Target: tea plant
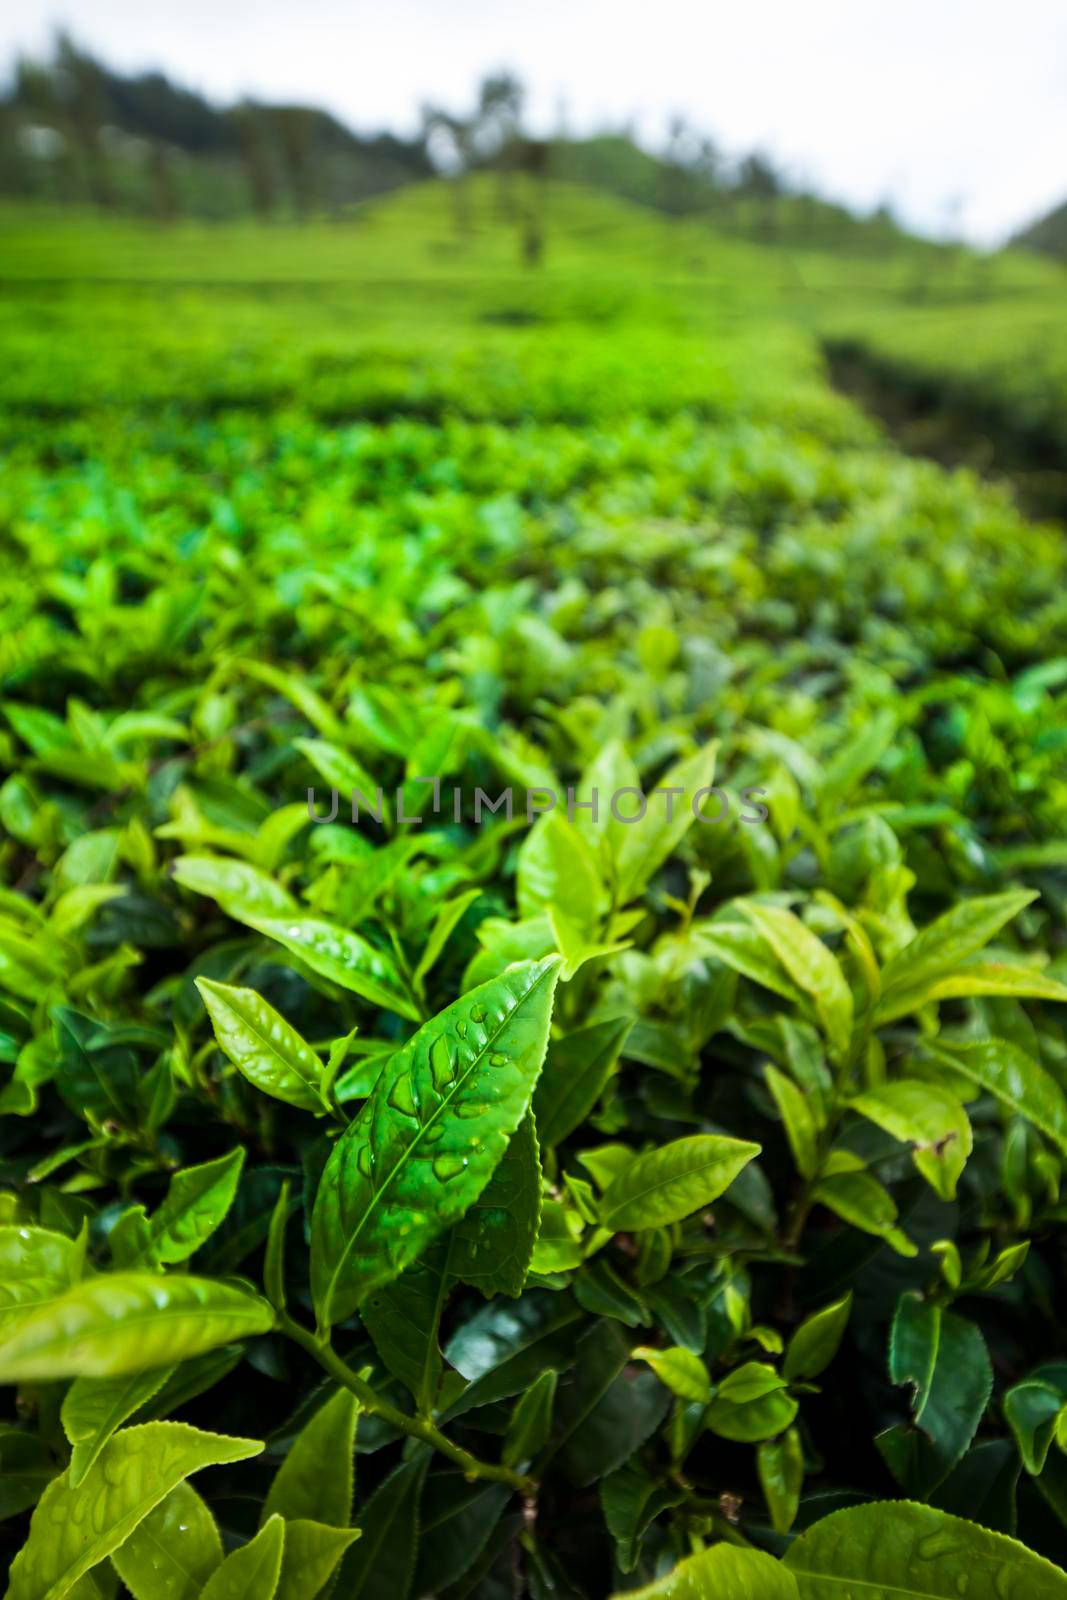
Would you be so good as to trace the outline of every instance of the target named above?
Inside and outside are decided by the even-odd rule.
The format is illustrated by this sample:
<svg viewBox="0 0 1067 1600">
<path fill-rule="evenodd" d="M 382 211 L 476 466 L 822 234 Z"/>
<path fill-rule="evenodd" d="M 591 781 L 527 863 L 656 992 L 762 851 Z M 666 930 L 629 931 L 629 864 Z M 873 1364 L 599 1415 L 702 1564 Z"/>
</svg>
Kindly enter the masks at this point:
<svg viewBox="0 0 1067 1600">
<path fill-rule="evenodd" d="M 1060 533 L 1024 524 L 1004 496 L 892 454 L 821 384 L 810 348 L 748 326 L 649 401 L 600 392 L 612 339 L 577 312 L 566 329 L 572 385 L 506 324 L 455 345 L 472 365 L 434 369 L 434 404 L 383 420 L 381 375 L 345 369 L 345 401 L 370 413 L 332 426 L 317 401 L 284 410 L 257 356 L 241 408 L 220 407 L 187 348 L 181 405 L 44 413 L 13 404 L 3 418 L 0 794 L 0 1512 L 10 1600 L 258 1600 L 658 1596 L 839 1600 L 858 1591 L 959 1600 L 1037 1600 L 1067 1594 L 1067 1385 L 1060 1286 L 1067 1119 L 1065 778 L 1067 561 Z M 648 330 L 639 299 L 616 329 L 624 362 L 674 350 L 676 332 Z M 463 282 L 471 306 L 495 307 L 499 282 Z M 754 342 L 772 355 L 757 384 L 748 373 Z M 463 370 L 497 387 L 466 399 Z M 411 332 L 402 393 L 420 369 Z"/>
</svg>

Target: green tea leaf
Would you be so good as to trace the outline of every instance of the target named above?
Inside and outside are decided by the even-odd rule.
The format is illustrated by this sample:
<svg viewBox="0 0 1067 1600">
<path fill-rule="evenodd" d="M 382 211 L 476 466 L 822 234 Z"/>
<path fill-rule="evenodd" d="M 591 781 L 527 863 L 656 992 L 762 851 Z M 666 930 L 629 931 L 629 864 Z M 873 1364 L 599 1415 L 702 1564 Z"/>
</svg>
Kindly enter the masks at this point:
<svg viewBox="0 0 1067 1600">
<path fill-rule="evenodd" d="M 212 1513 L 189 1483 L 181 1482 L 164 1498 L 112 1555 L 112 1563 L 135 1600 L 198 1600 L 205 1582 L 223 1561 L 222 1542 Z"/>
<path fill-rule="evenodd" d="M 1067 1575 L 1014 1540 L 933 1508 L 905 1502 L 865 1504 L 823 1518 L 793 1543 L 784 1561 L 799 1586 L 800 1600 L 851 1600 L 858 1588 L 901 1600 L 1004 1600 L 1062 1600 L 1067 1594 Z"/>
<path fill-rule="evenodd" d="M 358 1529 L 341 1529 L 312 1520 L 301 1519 L 285 1523 L 285 1542 L 281 1572 L 274 1600 L 313 1600 L 321 1594 L 345 1553 L 361 1535 Z"/>
<path fill-rule="evenodd" d="M 722 1437 L 738 1441 L 760 1441 L 784 1432 L 796 1417 L 798 1406 L 796 1399 L 788 1393 L 785 1380 L 768 1363 L 748 1362 L 729 1373 L 717 1387 L 707 1413 L 707 1426 Z"/>
<path fill-rule="evenodd" d="M 522 964 L 464 996 L 422 1029 L 388 1061 L 363 1111 L 335 1146 L 320 1184 L 312 1224 L 311 1263 L 312 1288 L 320 1323 L 327 1327 L 350 1313 L 369 1290 L 392 1280 L 438 1232 L 464 1214 L 485 1187 L 528 1106 L 544 1058 L 558 960 Z"/>
<path fill-rule="evenodd" d="M 376 1489 L 359 1516 L 360 1540 L 345 1554 L 336 1585 L 337 1592 L 348 1600 L 376 1600 L 379 1593 L 400 1600 L 407 1600 L 414 1572 L 418 1543 L 418 1517 L 423 1485 L 430 1458 L 429 1450 L 422 1450 L 393 1470 Z"/>
<path fill-rule="evenodd" d="M 532 1460 L 545 1446 L 551 1429 L 553 1407 L 558 1376 L 554 1370 L 549 1369 L 540 1376 L 519 1400 L 512 1414 L 502 1451 L 502 1459 L 505 1464 L 515 1467 Z"/>
<path fill-rule="evenodd" d="M 47 1488 L 33 1515 L 28 1538 L 12 1564 L 7 1600 L 60 1600 L 87 1572 L 121 1546 L 143 1520 L 183 1480 L 203 1467 L 247 1459 L 263 1450 L 261 1442 L 206 1433 L 182 1423 L 159 1422 L 123 1429 L 108 1441 L 95 1464 L 77 1488 L 72 1488 L 65 1473 Z"/>
<path fill-rule="evenodd" d="M 798 1430 L 794 1427 L 788 1429 L 780 1438 L 763 1440 L 757 1448 L 757 1465 L 759 1478 L 775 1532 L 785 1535 L 792 1526 L 798 1511 L 804 1475 L 803 1451 Z"/>
<path fill-rule="evenodd" d="M 745 1141 L 712 1135 L 693 1135 L 636 1157 L 608 1187 L 600 1202 L 601 1224 L 615 1232 L 654 1227 L 680 1220 L 716 1200 L 743 1169 L 760 1151 L 760 1146 Z"/>
<path fill-rule="evenodd" d="M 413 976 L 415 984 L 421 990 L 424 981 L 444 951 L 454 931 L 471 905 L 480 898 L 482 891 L 477 888 L 463 892 L 445 903 L 439 911 Z"/>
<path fill-rule="evenodd" d="M 80 1274 L 81 1255 L 75 1241 L 62 1234 L 32 1226 L 2 1225 L 0 1229 L 0 1345 L 5 1327 L 18 1314 L 43 1305 L 61 1295 Z"/>
<path fill-rule="evenodd" d="M 891 1195 L 870 1173 L 863 1169 L 863 1163 L 846 1152 L 835 1152 L 827 1163 L 823 1175 L 814 1192 L 814 1198 L 830 1209 L 843 1220 L 863 1231 L 882 1238 L 898 1254 L 909 1256 L 917 1255 L 917 1247 L 895 1225 L 898 1213 Z"/>
<path fill-rule="evenodd" d="M 699 795 L 713 784 L 719 742 L 713 741 L 693 755 L 676 763 L 666 772 L 657 788 L 660 792 L 649 795 L 645 814 L 616 828 L 613 835 L 616 854 L 616 896 L 619 904 L 625 904 L 642 893 L 656 872 L 674 853 L 696 820 L 695 806 Z M 625 802 L 619 801 L 623 815 L 629 815 Z M 601 795 L 601 805 L 608 798 Z"/>
<path fill-rule="evenodd" d="M 267 1331 L 273 1325 L 274 1313 L 266 1301 L 245 1290 L 224 1283 L 188 1276 L 163 1278 L 155 1274 L 115 1273 L 92 1278 L 18 1320 L 0 1340 L 0 1383 L 74 1376 L 112 1377 L 168 1365 L 238 1339 Z"/>
<path fill-rule="evenodd" d="M 1013 890 L 1006 893 L 963 900 L 915 935 L 886 966 L 883 972 L 883 992 L 886 997 L 898 991 L 917 989 L 950 972 L 963 960 L 989 943 L 1001 929 L 1037 898 L 1035 891 Z"/>
<path fill-rule="evenodd" d="M 538 1233 L 542 1210 L 541 1177 L 537 1132 L 533 1112 L 527 1111 L 484 1190 L 455 1229 L 450 1269 L 454 1277 L 481 1290 L 487 1297 L 502 1293 L 517 1297 L 524 1286 Z"/>
<path fill-rule="evenodd" d="M 529 1388 L 546 1370 L 564 1371 L 574 1363 L 581 1313 L 568 1296 L 529 1290 L 516 1302 L 489 1302 L 455 1332 L 445 1348 L 448 1361 L 469 1381 L 469 1388 L 443 1412 L 442 1421 L 461 1415 L 473 1408 L 506 1399 Z"/>
<path fill-rule="evenodd" d="M 819 1310 L 804 1320 L 796 1330 L 788 1344 L 783 1365 L 783 1375 L 787 1382 L 816 1378 L 830 1363 L 836 1354 L 847 1327 L 852 1305 L 851 1291 L 841 1299 Z"/>
<path fill-rule="evenodd" d="M 621 1572 L 630 1574 L 637 1563 L 643 1538 L 657 1517 L 681 1503 L 685 1499 L 684 1491 L 649 1474 L 638 1464 L 630 1462 L 603 1478 L 598 1488 L 606 1525 L 615 1542 L 617 1563 Z"/>
<path fill-rule="evenodd" d="M 535 1093 L 534 1104 L 538 1137 L 545 1148 L 553 1148 L 584 1122 L 600 1099 L 617 1068 L 620 1055 L 632 1025 L 632 1018 L 622 1017 L 584 1028 L 549 1042 L 544 1068 Z"/>
<path fill-rule="evenodd" d="M 323 921 L 296 915 L 285 917 L 242 914 L 239 919 L 266 937 L 282 945 L 314 973 L 374 1004 L 410 1020 L 419 1021 L 420 1013 L 393 957 L 385 951 L 374 946 L 356 933 Z"/>
<path fill-rule="evenodd" d="M 299 1108 L 322 1112 L 323 1067 L 319 1059 L 296 1030 L 266 1001 L 254 991 L 199 978 L 195 982 L 209 1014 L 219 1046 L 247 1080 L 263 1092 Z"/>
<path fill-rule="evenodd" d="M 361 1304 L 361 1319 L 387 1369 L 409 1388 L 420 1414 L 430 1415 L 436 1400 L 442 1372 L 442 1360 L 438 1341 L 440 1321 L 448 1291 L 453 1281 L 452 1258 L 455 1251 L 455 1230 L 431 1244 L 421 1260 L 414 1262 L 395 1281 L 372 1290 Z"/>
<path fill-rule="evenodd" d="M 276 1513 L 288 1522 L 303 1519 L 346 1529 L 350 1523 L 354 1482 L 354 1456 L 358 1403 L 350 1391 L 341 1388 L 320 1407 L 294 1440 L 273 1481 L 260 1517 L 261 1527 Z"/>
<path fill-rule="evenodd" d="M 798 1172 L 805 1178 L 813 1177 L 818 1167 L 818 1131 L 812 1110 L 804 1094 L 791 1080 L 768 1064 L 764 1069 L 764 1076 L 785 1130 Z"/>
<path fill-rule="evenodd" d="M 970 1122 L 962 1106 L 954 1096 L 941 1086 L 914 1079 L 898 1079 L 863 1092 L 851 1101 L 852 1107 L 901 1142 L 910 1143 L 916 1167 L 943 1200 L 955 1198 L 957 1183 L 972 1149 L 973 1142 Z"/>
<path fill-rule="evenodd" d="M 170 1265 L 186 1260 L 198 1250 L 222 1223 L 234 1200 L 245 1156 L 244 1148 L 238 1146 L 225 1157 L 177 1172 L 172 1178 L 166 1198 L 150 1218 L 139 1247 L 125 1250 L 117 1258 L 121 1267 L 131 1269 L 154 1265 Z"/>
<path fill-rule="evenodd" d="M 531 919 L 551 909 L 558 912 L 584 936 L 594 933 L 607 909 L 607 894 L 599 873 L 595 855 L 583 836 L 563 814 L 554 811 L 541 816 L 527 835 L 518 853 L 516 891 L 519 914 L 524 919 Z"/>
<path fill-rule="evenodd" d="M 640 1346 L 632 1350 L 632 1358 L 646 1361 L 663 1384 L 681 1399 L 706 1404 L 711 1400 L 712 1392 L 710 1377 L 703 1361 L 686 1348 L 677 1346 L 661 1350 Z"/>
<path fill-rule="evenodd" d="M 1016 1045 L 999 1039 L 968 1041 L 940 1041 L 923 1047 L 933 1058 L 958 1071 L 1002 1102 L 1008 1109 L 1023 1116 L 1054 1142 L 1061 1151 L 1067 1152 L 1067 1096 L 1049 1072 Z"/>
<path fill-rule="evenodd" d="M 461 1473 L 432 1474 L 425 1482 L 419 1514 L 419 1545 L 413 1585 L 413 1592 L 420 1595 L 435 1594 L 462 1578 L 478 1559 L 488 1542 L 511 1496 L 508 1485 L 482 1481 L 468 1482 Z"/>
<path fill-rule="evenodd" d="M 146 1372 L 135 1373 L 113 1378 L 79 1377 L 74 1380 L 63 1401 L 61 1415 L 63 1428 L 72 1447 L 69 1475 L 71 1487 L 78 1486 L 113 1433 L 159 1391 L 174 1371 L 173 1367 L 156 1367 Z"/>
<path fill-rule="evenodd" d="M 847 1051 L 851 1035 L 853 1016 L 853 998 L 843 972 L 836 958 L 821 940 L 792 912 L 748 900 L 744 905 L 745 913 L 764 937 L 793 983 L 812 999 L 831 1048 L 841 1058 Z"/>
<path fill-rule="evenodd" d="M 251 1541 L 231 1553 L 211 1576 L 201 1593 L 201 1600 L 274 1600 L 280 1576 L 287 1528 L 281 1516 L 272 1516 Z"/>
<path fill-rule="evenodd" d="M 184 855 L 172 862 L 171 873 L 178 884 L 194 893 L 215 899 L 224 911 L 237 920 L 243 921 L 249 916 L 271 917 L 289 915 L 297 910 L 297 903 L 284 887 L 262 870 L 247 862 L 224 857 Z"/>
<path fill-rule="evenodd" d="M 977 1430 L 992 1392 L 993 1376 L 992 1365 L 980 1330 L 971 1322 L 910 1292 L 901 1297 L 892 1327 L 889 1352 L 889 1375 L 894 1384 L 912 1386 L 911 1407 L 914 1423 L 929 1439 L 933 1448 L 918 1465 L 920 1482 L 908 1486 L 927 1495 L 962 1458 Z"/>
<path fill-rule="evenodd" d="M 683 1560 L 666 1576 L 646 1586 L 614 1595 L 611 1600 L 799 1600 L 796 1581 L 792 1574 L 770 1556 L 752 1549 L 742 1549 L 726 1544 L 718 1544 Z"/>
<path fill-rule="evenodd" d="M 1003 1401 L 1004 1414 L 1015 1440 L 1026 1471 L 1035 1477 L 1043 1471 L 1067 1397 L 1067 1368 L 1059 1363 L 1039 1369 L 1007 1391 Z"/>
</svg>

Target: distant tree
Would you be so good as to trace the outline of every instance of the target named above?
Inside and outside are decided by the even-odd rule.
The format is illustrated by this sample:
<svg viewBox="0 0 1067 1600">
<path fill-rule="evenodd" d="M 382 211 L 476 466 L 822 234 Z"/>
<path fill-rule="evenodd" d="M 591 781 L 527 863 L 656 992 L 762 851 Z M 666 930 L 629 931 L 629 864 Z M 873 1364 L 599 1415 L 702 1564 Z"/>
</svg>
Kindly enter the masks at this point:
<svg viewBox="0 0 1067 1600">
<path fill-rule="evenodd" d="M 424 143 L 435 165 L 449 179 L 453 197 L 453 214 L 456 233 L 461 240 L 468 237 L 472 229 L 468 179 L 476 153 L 474 139 L 475 121 L 433 105 L 425 105 L 422 109 L 422 131 Z"/>
<path fill-rule="evenodd" d="M 148 143 L 147 165 L 154 212 L 159 221 L 168 224 L 176 220 L 179 210 L 179 202 L 172 171 L 172 160 L 168 146 L 158 140 L 153 140 Z"/>
<path fill-rule="evenodd" d="M 308 108 L 300 106 L 276 106 L 269 109 L 269 118 L 277 143 L 296 215 L 304 221 L 317 203 L 316 142 L 315 113 Z"/>
<path fill-rule="evenodd" d="M 268 122 L 261 108 L 252 102 L 243 102 L 229 113 L 253 209 L 263 221 L 270 220 L 275 210 L 277 199 Z"/>
<path fill-rule="evenodd" d="M 548 141 L 525 138 L 518 143 L 519 156 L 526 180 L 526 192 L 521 224 L 522 258 L 525 266 L 534 267 L 541 265 L 544 256 L 547 218 L 547 184 L 551 146 Z"/>
<path fill-rule="evenodd" d="M 83 162 L 89 196 L 99 207 L 110 208 L 115 204 L 115 195 L 103 133 L 107 118 L 108 101 L 105 74 L 95 60 L 80 50 L 65 32 L 57 37 L 55 53 L 55 72 L 58 102 L 63 108 L 70 137 Z"/>
<path fill-rule="evenodd" d="M 482 160 L 489 160 L 498 172 L 497 199 L 498 208 L 503 216 L 511 217 L 515 210 L 512 178 L 520 163 L 518 149 L 525 92 L 519 79 L 508 71 L 485 77 L 479 88 L 473 141 Z"/>
<path fill-rule="evenodd" d="M 760 152 L 756 151 L 743 158 L 739 167 L 737 188 L 740 195 L 757 203 L 760 230 L 770 242 L 777 234 L 777 214 L 779 197 L 785 192 L 785 185 L 773 163 Z"/>
</svg>

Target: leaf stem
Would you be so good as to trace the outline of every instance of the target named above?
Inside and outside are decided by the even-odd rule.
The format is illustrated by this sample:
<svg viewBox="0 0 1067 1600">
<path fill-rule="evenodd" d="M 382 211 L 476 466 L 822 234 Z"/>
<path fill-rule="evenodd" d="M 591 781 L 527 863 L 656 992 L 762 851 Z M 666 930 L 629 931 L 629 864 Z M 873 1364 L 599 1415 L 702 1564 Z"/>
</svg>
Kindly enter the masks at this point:
<svg viewBox="0 0 1067 1600">
<path fill-rule="evenodd" d="M 469 1481 L 479 1479 L 505 1483 L 528 1498 L 535 1495 L 537 1486 L 534 1480 L 502 1465 L 482 1461 L 450 1440 L 428 1419 L 408 1415 L 378 1396 L 368 1383 L 347 1365 L 328 1342 L 321 1339 L 283 1312 L 278 1318 L 277 1327 L 316 1359 L 326 1372 L 356 1396 L 364 1410 L 378 1417 L 406 1435 L 429 1445 L 461 1467 Z"/>
</svg>

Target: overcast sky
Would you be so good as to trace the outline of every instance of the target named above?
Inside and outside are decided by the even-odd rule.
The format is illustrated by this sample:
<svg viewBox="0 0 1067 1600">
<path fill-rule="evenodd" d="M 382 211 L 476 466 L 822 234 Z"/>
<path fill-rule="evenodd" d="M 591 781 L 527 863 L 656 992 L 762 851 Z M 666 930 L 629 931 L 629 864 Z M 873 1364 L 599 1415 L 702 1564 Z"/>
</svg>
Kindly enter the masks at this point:
<svg viewBox="0 0 1067 1600">
<path fill-rule="evenodd" d="M 43 48 L 57 24 L 120 69 L 159 67 L 220 101 L 246 95 L 318 102 L 361 130 L 383 125 L 410 130 L 423 99 L 462 106 L 482 73 L 507 65 L 527 82 L 532 122 L 549 132 L 563 113 L 572 132 L 630 120 L 646 144 L 657 144 L 672 113 L 681 112 L 733 151 L 759 146 L 778 157 L 796 178 L 863 208 L 889 198 L 907 222 L 934 233 L 955 227 L 977 242 L 994 242 L 1067 196 L 1067 0 L 729 0 L 358 0 L 17 0 L 0 13 L 0 64 L 19 51 Z"/>
</svg>

